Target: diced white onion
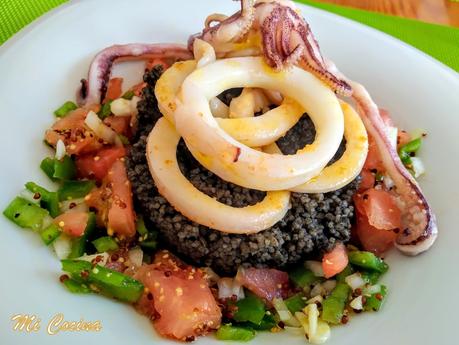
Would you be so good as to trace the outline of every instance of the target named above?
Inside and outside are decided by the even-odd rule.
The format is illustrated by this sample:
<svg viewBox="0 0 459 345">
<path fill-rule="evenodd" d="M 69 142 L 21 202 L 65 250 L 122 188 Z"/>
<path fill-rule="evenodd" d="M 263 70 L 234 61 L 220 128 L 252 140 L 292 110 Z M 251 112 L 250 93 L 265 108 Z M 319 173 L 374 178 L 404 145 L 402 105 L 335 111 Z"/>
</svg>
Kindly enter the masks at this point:
<svg viewBox="0 0 459 345">
<path fill-rule="evenodd" d="M 358 273 L 358 272 L 348 276 L 345 278 L 345 282 L 353 289 L 351 290 L 355 290 L 358 288 L 362 288 L 366 283 L 363 279 L 360 273 Z"/>
<path fill-rule="evenodd" d="M 322 263 L 317 261 L 306 261 L 304 266 L 313 272 L 315 276 L 320 277 L 324 277 L 324 271 L 323 273 Z"/>
<path fill-rule="evenodd" d="M 122 98 L 118 98 L 113 101 L 110 105 L 111 112 L 116 116 L 129 116 L 131 113 L 131 100 L 129 100 Z"/>
<path fill-rule="evenodd" d="M 275 309 L 278 314 L 281 321 L 285 323 L 285 325 L 293 327 L 299 327 L 300 325 L 299 321 L 294 317 L 285 304 L 285 302 L 280 298 L 274 298 L 272 302 Z"/>
<path fill-rule="evenodd" d="M 422 161 L 419 157 L 411 157 L 412 167 L 414 173 L 414 177 L 417 178 L 423 174 L 425 173 L 425 167 Z"/>
<path fill-rule="evenodd" d="M 328 280 L 323 283 L 322 284 L 323 287 L 326 293 L 327 294 L 328 294 L 335 288 L 337 283 L 336 280 Z"/>
<path fill-rule="evenodd" d="M 321 283 L 316 283 L 318 284 L 315 284 L 310 293 L 310 295 L 311 297 L 322 296 L 326 294 L 326 292 Z"/>
<path fill-rule="evenodd" d="M 56 144 L 56 148 L 55 157 L 56 159 L 60 160 L 64 158 L 66 154 L 66 148 L 64 142 L 60 139 L 59 139 Z"/>
<path fill-rule="evenodd" d="M 387 127 L 387 131 L 389 140 L 391 144 L 394 148 L 397 148 L 397 143 L 398 129 L 395 127 Z"/>
<path fill-rule="evenodd" d="M 226 277 L 227 278 L 220 278 L 217 283 L 218 285 L 218 297 L 221 299 L 231 298 L 233 295 L 237 296 L 237 300 L 241 299 L 245 297 L 243 288 L 235 279 Z"/>
<path fill-rule="evenodd" d="M 141 248 L 139 247 L 134 247 L 128 251 L 128 255 L 129 259 L 134 266 L 138 267 L 142 266 L 143 258 L 143 252 Z"/>
<path fill-rule="evenodd" d="M 115 143 L 118 139 L 118 134 L 109 127 L 105 125 L 95 112 L 89 111 L 85 119 L 85 123 L 97 136 L 103 140 L 108 143 Z"/>
<path fill-rule="evenodd" d="M 104 252 L 103 253 L 99 253 L 90 255 L 86 255 L 86 254 L 78 258 L 77 259 L 77 260 L 81 260 L 91 262 L 98 257 L 100 257 L 100 261 L 97 262 L 98 265 L 105 266 L 105 265 L 108 261 L 110 256 L 108 253 Z"/>
<path fill-rule="evenodd" d="M 285 325 L 284 330 L 292 334 L 297 336 L 300 335 L 304 334 L 304 331 L 302 327 L 294 327 L 286 326 Z"/>
<path fill-rule="evenodd" d="M 359 297 L 354 298 L 350 303 L 351 308 L 355 310 L 362 310 L 363 308 L 363 300 L 362 296 L 357 296 Z"/>
<path fill-rule="evenodd" d="M 46 215 L 43 219 L 42 224 L 42 229 L 45 229 L 53 223 L 53 219 L 50 215 Z"/>
<path fill-rule="evenodd" d="M 67 258 L 71 251 L 72 241 L 71 243 L 71 238 L 66 234 L 65 233 L 61 233 L 61 234 L 56 240 L 52 242 L 54 250 L 58 258 L 62 260 Z"/>
<path fill-rule="evenodd" d="M 308 302 L 305 303 L 309 304 L 319 302 L 317 303 L 322 303 L 323 301 L 323 297 L 320 295 L 318 295 L 313 297 L 306 301 Z"/>
<path fill-rule="evenodd" d="M 378 284 L 374 284 L 376 285 L 371 285 L 366 287 L 363 291 L 363 294 L 366 295 L 370 295 L 378 293 L 381 291 L 381 286 Z"/>
<path fill-rule="evenodd" d="M 319 312 L 316 304 L 314 303 L 310 304 L 305 307 L 305 312 L 307 312 L 309 327 L 309 334 L 311 338 L 315 338 L 314 337 L 317 332 L 318 322 Z"/>
<path fill-rule="evenodd" d="M 322 344 L 326 342 L 330 337 L 331 333 L 330 326 L 324 321 L 319 319 L 318 322 L 317 326 L 317 330 L 314 336 L 309 339 L 309 342 L 313 344 Z"/>
</svg>

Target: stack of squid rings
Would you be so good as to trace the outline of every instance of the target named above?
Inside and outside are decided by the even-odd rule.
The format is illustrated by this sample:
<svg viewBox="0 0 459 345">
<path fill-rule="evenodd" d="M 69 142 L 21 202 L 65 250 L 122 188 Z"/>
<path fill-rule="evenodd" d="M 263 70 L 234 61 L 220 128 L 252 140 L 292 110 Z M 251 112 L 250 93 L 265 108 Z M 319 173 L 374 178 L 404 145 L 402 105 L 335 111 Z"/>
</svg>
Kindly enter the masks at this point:
<svg viewBox="0 0 459 345">
<path fill-rule="evenodd" d="M 147 156 L 150 171 L 160 194 L 164 196 L 175 209 L 194 222 L 225 233 L 242 234 L 257 233 L 272 226 L 284 217 L 290 206 L 290 192 L 309 193 L 323 193 L 339 189 L 354 180 L 361 171 L 368 152 L 368 138 L 364 125 L 358 115 L 350 105 L 338 99 L 331 89 L 309 72 L 295 66 L 277 73 L 265 64 L 262 57 L 242 57 L 217 60 L 212 46 L 196 38 L 194 45 L 194 60 L 177 62 L 165 71 L 156 84 L 155 93 L 163 118 L 158 120 L 148 137 Z M 176 151 L 181 137 L 188 149 L 200 164 L 223 179 L 243 187 L 267 192 L 265 198 L 257 204 L 239 208 L 226 205 L 198 190 L 182 173 L 177 162 Z M 257 117 L 252 114 L 232 114 L 215 107 L 216 96 L 228 89 L 237 87 L 258 88 L 280 95 L 278 106 Z M 314 124 L 316 133 L 314 142 L 291 155 L 283 155 L 274 143 L 297 123 L 304 113 L 308 114 Z M 327 165 L 337 152 L 344 135 L 346 146 L 344 154 L 333 164 Z"/>
</svg>

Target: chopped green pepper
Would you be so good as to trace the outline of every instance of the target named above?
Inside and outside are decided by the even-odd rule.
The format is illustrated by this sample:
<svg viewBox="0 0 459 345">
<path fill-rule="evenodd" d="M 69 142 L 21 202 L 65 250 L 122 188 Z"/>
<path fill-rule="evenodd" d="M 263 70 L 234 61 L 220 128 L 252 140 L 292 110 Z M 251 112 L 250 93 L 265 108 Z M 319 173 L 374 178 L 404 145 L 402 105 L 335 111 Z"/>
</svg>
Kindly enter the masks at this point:
<svg viewBox="0 0 459 345">
<path fill-rule="evenodd" d="M 130 90 L 129 90 L 125 92 L 122 96 L 123 99 L 132 100 L 132 99 L 135 95 L 134 91 Z"/>
<path fill-rule="evenodd" d="M 45 217 L 49 216 L 48 211 L 25 199 L 20 197 L 16 197 L 7 207 L 2 213 L 10 220 L 19 226 L 23 228 L 28 228 L 37 231 L 41 230 L 43 226 L 43 222 Z"/>
<path fill-rule="evenodd" d="M 96 217 L 94 213 L 90 212 L 88 216 L 88 219 L 85 230 L 82 236 L 73 239 L 72 242 L 71 251 L 68 257 L 69 259 L 81 257 L 83 255 L 87 252 L 89 240 L 90 237 L 94 232 L 96 228 Z"/>
<path fill-rule="evenodd" d="M 240 300 L 236 302 L 237 310 L 234 314 L 234 320 L 241 322 L 248 321 L 256 325 L 260 324 L 265 314 L 265 305 L 261 299 L 252 294 L 248 294 L 245 298 Z"/>
<path fill-rule="evenodd" d="M 47 245 L 51 244 L 55 240 L 60 236 L 62 232 L 60 228 L 56 225 L 53 223 L 39 233 L 41 237 L 43 242 Z"/>
<path fill-rule="evenodd" d="M 78 108 L 78 107 L 75 103 L 71 101 L 68 101 L 66 102 L 56 110 L 54 112 L 55 116 L 58 117 L 65 117 L 69 112 L 74 110 Z"/>
<path fill-rule="evenodd" d="M 72 159 L 68 156 L 64 156 L 62 160 L 57 159 L 48 157 L 41 162 L 40 167 L 50 179 L 54 181 L 59 180 L 70 180 L 76 178 L 76 169 L 75 164 Z"/>
<path fill-rule="evenodd" d="M 98 113 L 99 118 L 102 119 L 102 120 L 111 115 L 111 106 L 112 100 L 108 100 L 108 101 L 104 103 Z"/>
<path fill-rule="evenodd" d="M 121 134 L 118 134 L 118 137 L 122 144 L 125 145 L 129 145 L 130 143 L 129 139 L 125 136 Z"/>
<path fill-rule="evenodd" d="M 227 324 L 228 325 L 223 325 L 217 330 L 216 335 L 217 339 L 222 340 L 242 341 L 245 342 L 250 340 L 254 338 L 257 333 L 253 330 Z"/>
<path fill-rule="evenodd" d="M 289 271 L 289 277 L 292 282 L 297 286 L 303 288 L 311 285 L 317 281 L 321 279 L 320 278 L 314 275 L 314 273 L 310 270 L 302 266 L 299 266 L 291 271 L 290 273 Z"/>
<path fill-rule="evenodd" d="M 301 311 L 306 305 L 305 297 L 302 293 L 298 293 L 284 300 L 284 302 L 289 310 L 293 314 L 296 312 Z"/>
<path fill-rule="evenodd" d="M 378 272 L 383 273 L 387 272 L 388 266 L 383 260 L 379 258 L 371 252 L 363 251 L 352 251 L 348 253 L 349 260 L 351 264 L 370 270 L 374 270 Z"/>
<path fill-rule="evenodd" d="M 372 310 L 375 311 L 379 311 L 384 303 L 387 293 L 387 288 L 385 285 L 381 285 L 381 289 L 380 292 L 373 294 L 369 297 L 366 297 L 366 301 L 364 305 L 364 310 L 368 311 Z"/>
<path fill-rule="evenodd" d="M 59 201 L 70 200 L 80 198 L 85 196 L 95 187 L 95 182 L 91 180 L 85 181 L 64 181 L 62 186 L 58 189 Z"/>
<path fill-rule="evenodd" d="M 59 202 L 58 194 L 55 192 L 51 192 L 33 182 L 28 182 L 24 185 L 30 192 L 38 194 L 40 201 L 40 206 L 48 210 L 50 214 L 53 218 L 57 217 L 60 213 Z"/>
<path fill-rule="evenodd" d="M 336 280 L 339 282 L 344 282 L 346 277 L 354 273 L 354 271 L 351 265 L 348 264 L 343 271 L 336 275 Z"/>
<path fill-rule="evenodd" d="M 322 306 L 322 319 L 327 322 L 334 324 L 338 324 L 340 323 L 344 313 L 344 309 L 351 289 L 346 283 L 342 282 L 338 282 L 336 286 L 328 297 L 323 301 Z"/>
<path fill-rule="evenodd" d="M 422 143 L 422 139 L 419 137 L 409 142 L 403 146 L 399 149 L 399 156 L 402 161 L 405 165 L 409 165 L 412 164 L 411 158 L 411 154 L 415 154 L 419 149 L 420 148 Z"/>
<path fill-rule="evenodd" d="M 142 216 L 138 216 L 136 223 L 136 229 L 139 234 L 139 235 L 143 236 L 147 234 L 148 233 L 148 229 L 146 227 L 144 220 Z"/>
<path fill-rule="evenodd" d="M 109 251 L 117 250 L 119 247 L 115 239 L 109 236 L 104 236 L 92 241 L 92 243 L 96 249 L 98 253 L 101 253 Z"/>
<path fill-rule="evenodd" d="M 115 298 L 122 301 L 133 303 L 137 301 L 141 296 L 144 290 L 143 284 L 137 280 L 126 275 L 99 265 L 93 265 L 89 262 L 81 260 L 67 260 L 61 260 L 63 271 L 68 272 L 72 278 L 77 282 L 87 284 L 94 292 L 99 292 L 104 295 Z"/>
<path fill-rule="evenodd" d="M 365 282 L 370 284 L 372 285 L 376 284 L 379 280 L 381 276 L 381 273 L 376 271 L 362 271 L 361 274 L 362 277 Z"/>
<path fill-rule="evenodd" d="M 152 251 L 156 249 L 158 244 L 157 241 L 152 239 L 153 240 L 149 240 L 143 241 L 139 243 L 141 248 L 145 250 Z"/>
<path fill-rule="evenodd" d="M 91 293 L 92 291 L 86 284 L 82 283 L 70 278 L 71 279 L 66 279 L 63 283 L 66 288 L 72 293 Z"/>
</svg>

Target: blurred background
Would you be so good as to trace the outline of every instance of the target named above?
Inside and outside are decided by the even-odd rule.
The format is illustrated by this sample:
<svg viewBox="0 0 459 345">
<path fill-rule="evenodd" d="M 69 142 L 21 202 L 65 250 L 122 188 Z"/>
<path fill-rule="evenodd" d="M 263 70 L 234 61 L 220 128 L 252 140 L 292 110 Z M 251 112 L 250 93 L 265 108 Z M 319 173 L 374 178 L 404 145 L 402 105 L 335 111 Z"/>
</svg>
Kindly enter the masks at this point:
<svg viewBox="0 0 459 345">
<path fill-rule="evenodd" d="M 316 0 L 317 2 L 330 3 L 356 8 L 414 19 L 418 19 L 427 22 L 441 24 L 455 27 L 459 27 L 459 0 Z"/>
</svg>

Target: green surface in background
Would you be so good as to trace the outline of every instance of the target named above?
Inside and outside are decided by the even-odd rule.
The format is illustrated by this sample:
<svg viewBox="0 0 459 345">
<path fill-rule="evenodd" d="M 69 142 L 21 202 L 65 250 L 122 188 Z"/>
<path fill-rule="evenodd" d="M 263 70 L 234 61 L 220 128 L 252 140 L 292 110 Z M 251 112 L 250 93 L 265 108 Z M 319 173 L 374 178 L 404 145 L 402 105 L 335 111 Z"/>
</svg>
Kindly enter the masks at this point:
<svg viewBox="0 0 459 345">
<path fill-rule="evenodd" d="M 459 72 L 459 29 L 416 21 L 412 20 L 355 9 L 329 4 L 319 3 L 308 0 L 296 0 L 299 2 L 329 11 L 367 25 L 387 33 L 423 51 Z M 0 0 L 0 44 L 4 43 L 11 36 L 36 18 L 53 8 L 67 1 L 68 0 Z"/>
</svg>

